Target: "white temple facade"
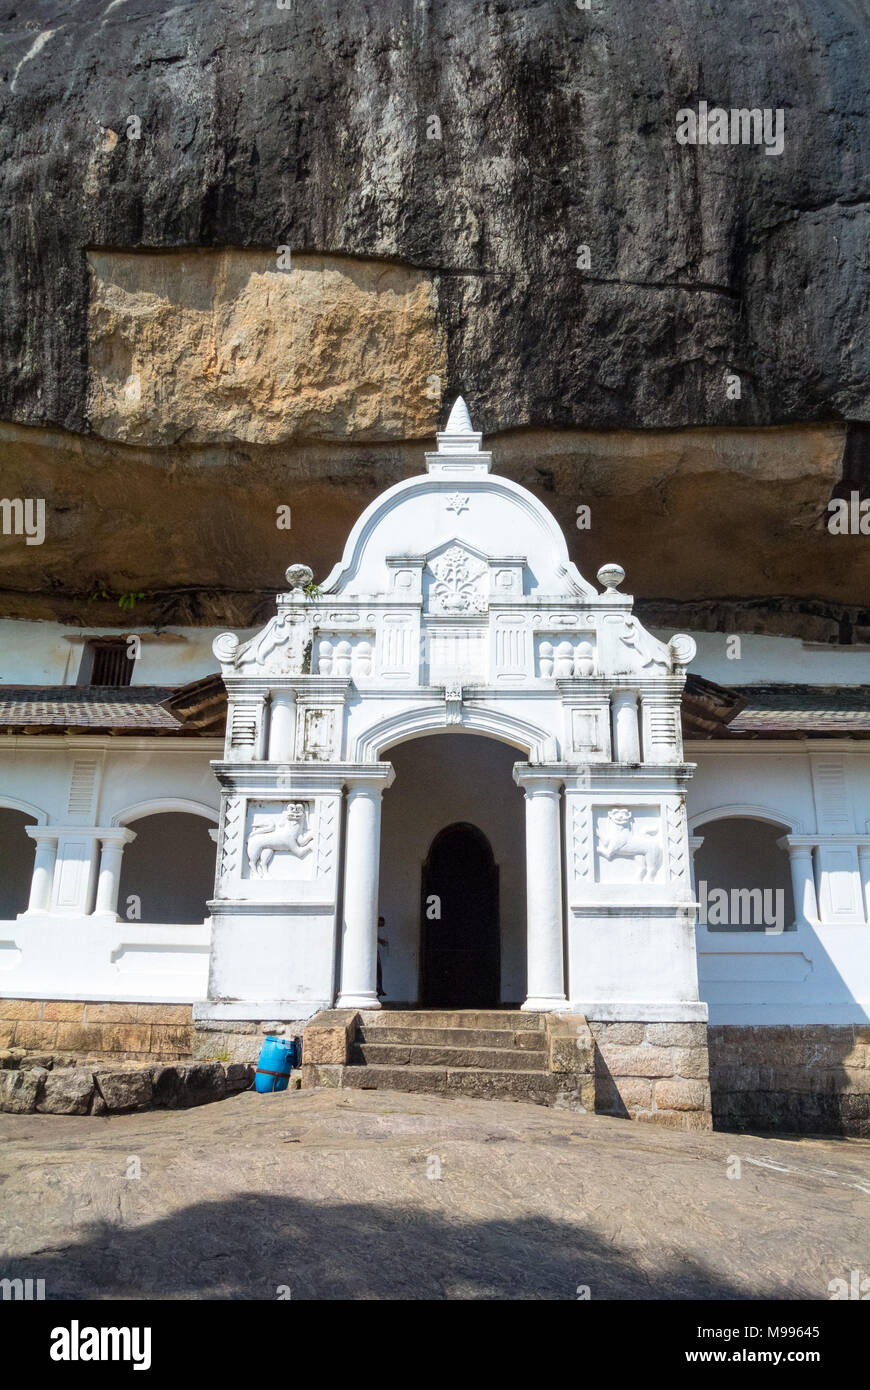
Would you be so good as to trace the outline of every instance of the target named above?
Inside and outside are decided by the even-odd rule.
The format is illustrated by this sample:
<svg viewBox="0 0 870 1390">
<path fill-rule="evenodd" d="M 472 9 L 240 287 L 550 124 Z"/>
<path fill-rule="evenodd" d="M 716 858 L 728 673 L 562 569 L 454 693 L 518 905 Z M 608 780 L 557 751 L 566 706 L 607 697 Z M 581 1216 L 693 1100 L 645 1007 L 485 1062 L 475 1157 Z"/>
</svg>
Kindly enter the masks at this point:
<svg viewBox="0 0 870 1390">
<path fill-rule="evenodd" d="M 870 1107 L 866 1046 L 870 1039 L 870 652 L 752 634 L 650 632 L 638 619 L 618 564 L 603 565 L 594 584 L 575 567 L 557 520 L 537 496 L 496 471 L 460 400 L 420 473 L 387 489 L 359 516 L 336 567 L 318 587 L 306 564 L 293 564 L 266 627 L 237 634 L 194 628 L 145 629 L 126 635 L 34 621 L 0 621 L 0 1045 L 182 1052 L 200 1032 L 229 1049 L 271 1027 L 298 1033 L 323 1010 L 380 1018 L 379 1010 L 524 1010 L 553 1032 L 565 1018 L 588 1020 L 612 1090 L 628 1113 L 659 1111 L 650 1088 L 671 1077 L 669 1122 L 711 1112 L 695 1049 L 710 1047 L 714 1115 L 761 1124 L 773 1111 L 791 1125 L 867 1133 Z M 158 1004 L 187 1019 L 183 1038 L 138 1019 Z M 613 1083 L 616 1067 L 665 1067 Z M 90 1030 L 92 1012 L 114 1033 L 107 1043 Z"/>
<path fill-rule="evenodd" d="M 226 633 L 213 643 L 229 698 L 225 758 L 214 767 L 222 791 L 208 1002 L 196 1010 L 202 1018 L 300 1019 L 324 1007 L 377 1008 L 377 926 L 380 898 L 382 802 L 395 779 L 389 753 L 407 741 L 440 732 L 483 735 L 516 751 L 513 778 L 525 804 L 526 983 L 523 1009 L 566 1010 L 612 1019 L 703 1020 L 707 1009 L 699 1000 L 686 799 L 692 769 L 683 759 L 679 700 L 696 643 L 685 635 L 662 644 L 635 619 L 616 564 L 599 570 L 600 590 L 578 574 L 555 519 L 530 492 L 495 473 L 460 399 L 422 474 L 385 491 L 357 520 L 340 562 L 316 592 L 306 566 L 291 566 L 275 618 L 245 644 Z"/>
</svg>

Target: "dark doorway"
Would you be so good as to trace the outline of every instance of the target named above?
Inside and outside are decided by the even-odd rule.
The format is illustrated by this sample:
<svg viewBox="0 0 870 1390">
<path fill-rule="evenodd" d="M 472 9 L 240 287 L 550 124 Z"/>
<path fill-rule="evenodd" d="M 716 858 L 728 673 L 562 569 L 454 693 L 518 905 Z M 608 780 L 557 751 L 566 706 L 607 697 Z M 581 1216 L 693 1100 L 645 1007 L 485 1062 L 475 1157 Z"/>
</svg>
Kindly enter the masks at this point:
<svg viewBox="0 0 870 1390">
<path fill-rule="evenodd" d="M 421 999 L 424 1006 L 442 1008 L 488 1008 L 497 1005 L 500 991 L 500 942 L 498 888 L 498 869 L 487 837 L 470 823 L 457 823 L 442 830 L 433 841 L 422 872 L 421 970 Z"/>
</svg>

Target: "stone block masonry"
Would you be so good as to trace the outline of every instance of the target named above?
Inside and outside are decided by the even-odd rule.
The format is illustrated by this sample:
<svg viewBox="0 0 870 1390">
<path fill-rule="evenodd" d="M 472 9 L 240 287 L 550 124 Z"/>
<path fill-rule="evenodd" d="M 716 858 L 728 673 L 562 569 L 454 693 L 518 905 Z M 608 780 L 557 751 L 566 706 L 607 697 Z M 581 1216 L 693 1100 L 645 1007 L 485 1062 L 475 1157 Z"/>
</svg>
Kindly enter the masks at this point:
<svg viewBox="0 0 870 1390">
<path fill-rule="evenodd" d="M 870 1025 L 833 1026 L 816 1024 L 783 1026 L 712 1026 L 708 1029 L 713 1113 L 717 1128 L 834 1134 L 870 1138 Z"/>
<path fill-rule="evenodd" d="M 193 1036 L 192 1004 L 109 1003 L 90 1001 L 71 1001 L 0 999 L 0 1050 L 13 1048 L 31 1052 L 64 1052 L 129 1061 L 153 1059 L 180 1060 L 191 1057 Z"/>
<path fill-rule="evenodd" d="M 683 1130 L 710 1130 L 712 1123 L 706 1024 L 699 1022 L 668 1023 L 630 1022 L 608 1022 L 589 1019 L 588 1025 L 594 1044 L 595 1112 Z"/>
</svg>

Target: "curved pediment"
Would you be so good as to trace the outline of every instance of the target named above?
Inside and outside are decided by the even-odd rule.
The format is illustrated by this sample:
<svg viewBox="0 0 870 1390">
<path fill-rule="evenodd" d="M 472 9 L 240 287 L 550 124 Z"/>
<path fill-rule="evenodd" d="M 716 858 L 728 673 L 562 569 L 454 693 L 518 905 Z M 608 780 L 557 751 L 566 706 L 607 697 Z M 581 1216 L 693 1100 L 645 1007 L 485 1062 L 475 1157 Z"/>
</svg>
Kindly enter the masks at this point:
<svg viewBox="0 0 870 1390">
<path fill-rule="evenodd" d="M 427 472 L 393 486 L 373 501 L 360 517 L 348 537 L 343 556 L 321 587 L 322 593 L 352 599 L 388 595 L 409 585 L 396 581 L 401 568 L 422 570 L 432 555 L 455 544 L 488 566 L 502 558 L 523 563 L 521 594 L 553 598 L 569 596 L 597 597 L 597 589 L 582 578 L 570 559 L 564 535 L 550 511 L 528 489 L 490 472 L 491 455 L 480 450 L 480 436 L 466 427 L 467 411 L 459 398 L 446 430 L 438 435 L 438 452 L 426 455 Z"/>
</svg>

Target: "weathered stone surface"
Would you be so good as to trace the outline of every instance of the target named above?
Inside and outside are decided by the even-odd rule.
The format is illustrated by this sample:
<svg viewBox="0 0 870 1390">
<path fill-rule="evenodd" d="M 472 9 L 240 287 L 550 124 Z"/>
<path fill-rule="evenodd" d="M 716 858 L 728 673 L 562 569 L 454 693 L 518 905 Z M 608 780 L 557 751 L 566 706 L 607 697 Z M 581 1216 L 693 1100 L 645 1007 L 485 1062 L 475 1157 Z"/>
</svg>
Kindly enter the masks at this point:
<svg viewBox="0 0 870 1390">
<path fill-rule="evenodd" d="M 5 1274 L 41 1277 L 57 1299 L 273 1299 L 277 1283 L 290 1283 L 294 1297 L 323 1300 L 470 1299 L 571 1301 L 580 1282 L 590 1285 L 594 1305 L 600 1299 L 826 1300 L 830 1278 L 866 1265 L 866 1175 L 864 1151 L 835 1141 L 804 1143 L 731 1134 L 688 1133 L 522 1103 L 416 1096 L 400 1106 L 391 1093 L 300 1091 L 277 1096 L 241 1095 L 216 1108 L 111 1119 L 42 1115 L 0 1118 L 0 1234 Z M 745 1163 L 739 1183 L 724 1179 L 731 1154 L 772 1159 L 784 1172 Z M 126 1155 L 141 1157 L 143 1182 L 125 1179 Z M 440 1159 L 441 1182 L 433 1179 L 432 1154 Z"/>
<path fill-rule="evenodd" d="M 223 1098 L 226 1093 L 226 1075 L 220 1062 L 199 1062 L 178 1067 L 180 1082 L 180 1103 L 186 1106 L 205 1104 Z"/>
<path fill-rule="evenodd" d="M 625 1046 L 636 1046 L 643 1043 L 645 1034 L 645 1025 L 641 1023 L 607 1022 L 595 1020 L 590 1020 L 588 1026 L 595 1041 L 603 1044 Z"/>
<path fill-rule="evenodd" d="M 39 277 L 25 222 L 12 221 L 3 251 L 5 320 L 0 347 L 8 361 L 1 408 L 7 418 L 85 428 L 88 354 L 82 350 L 89 294 L 84 248 L 261 247 L 272 262 L 282 242 L 301 252 L 397 259 L 436 273 L 452 373 L 474 381 L 493 425 L 681 425 L 868 416 L 863 181 L 870 158 L 868 114 L 855 98 L 870 60 L 867 28 L 846 0 L 806 0 L 799 25 L 779 12 L 761 20 L 749 0 L 737 0 L 721 15 L 663 5 L 583 12 L 575 7 L 523 7 L 499 26 L 471 0 L 437 6 L 409 33 L 407 11 L 393 1 L 348 12 L 336 4 L 297 13 L 266 6 L 250 14 L 223 0 L 207 8 L 114 11 L 87 0 L 70 12 L 51 0 L 40 13 L 46 41 L 36 50 L 28 23 L 11 21 L 3 36 L 13 122 L 3 174 L 3 206 L 29 206 L 35 220 L 64 226 L 64 237 L 42 245 Z M 674 140 L 675 111 L 705 99 L 731 106 L 786 107 L 785 151 L 771 159 L 759 148 L 684 148 Z M 745 363 L 746 388 L 740 403 L 725 396 L 724 372 Z M 63 181 L 43 132 L 50 126 L 65 151 Z M 590 243 L 591 269 L 577 270 L 577 244 Z M 141 114 L 140 140 L 126 138 L 129 112 Z M 439 120 L 441 139 L 426 138 L 431 114 Z"/>
<path fill-rule="evenodd" d="M 290 270 L 277 268 L 275 252 L 232 250 L 148 254 L 90 253 L 89 386 L 85 419 L 95 433 L 130 444 L 211 443 L 232 440 L 266 444 L 289 439 L 402 439 L 432 435 L 437 424 L 438 393 L 426 395 L 428 382 L 446 377 L 445 333 L 437 318 L 437 298 L 432 274 L 368 259 L 295 255 Z"/>
<path fill-rule="evenodd" d="M 672 1076 L 675 1071 L 673 1050 L 643 1045 L 638 1047 L 618 1046 L 604 1043 L 599 1045 L 600 1057 L 609 1072 L 615 1077 L 627 1076 L 640 1077 L 663 1077 Z"/>
<path fill-rule="evenodd" d="M 35 1070 L 4 1070 L 0 1074 L 0 1110 L 9 1113 L 28 1113 L 35 1109 L 42 1090 L 46 1073 Z"/>
<path fill-rule="evenodd" d="M 139 1110 L 148 1108 L 152 1101 L 153 1090 L 151 1073 L 146 1070 L 128 1070 L 124 1071 L 97 1071 L 96 1076 L 97 1086 L 110 1112 L 116 1111 Z"/>
<path fill-rule="evenodd" d="M 116 624 L 118 592 L 143 591 L 137 620 L 251 624 L 286 565 L 286 536 L 274 526 L 275 506 L 289 503 L 318 577 L 332 567 L 348 525 L 379 488 L 419 465 L 419 448 L 398 443 L 431 432 L 440 385 L 466 393 L 475 420 L 499 441 L 498 467 L 548 496 L 587 570 L 620 553 L 631 554 L 633 591 L 674 611 L 679 628 L 776 631 L 831 641 L 868 634 L 863 537 L 839 537 L 834 565 L 823 515 L 832 490 L 860 486 L 870 473 L 865 188 L 870 132 L 864 86 L 870 36 L 849 0 L 805 0 L 797 24 L 789 12 L 760 15 L 747 0 L 711 14 L 694 6 L 519 5 L 497 21 L 472 0 L 451 0 L 413 15 L 395 0 L 344 12 L 335 0 L 293 14 L 270 4 L 249 13 L 230 2 L 158 9 L 45 0 L 38 33 L 21 10 L 3 28 L 7 139 L 0 181 L 7 218 L 0 243 L 0 400 L 6 494 L 48 498 L 48 538 L 37 548 L 4 536 L 0 613 L 74 620 L 97 588 L 115 591 L 88 609 L 88 622 Z M 785 109 L 786 144 L 776 159 L 756 147 L 684 148 L 674 140 L 675 112 L 700 100 Z M 573 524 L 579 495 L 593 507 L 594 530 L 580 538 Z M 228 567 L 224 507 L 231 491 L 237 523 Z M 637 531 L 640 515 L 695 543 L 662 545 L 656 524 Z M 728 372 L 742 375 L 741 399 L 728 399 Z M 64 230 L 35 244 L 32 224 Z M 287 245 L 294 268 L 278 270 L 277 249 Z M 140 139 L 128 139 L 127 115 L 141 119 Z M 589 244 L 591 268 L 578 269 L 578 246 Z"/>
<path fill-rule="evenodd" d="M 235 1092 L 248 1089 L 253 1085 L 255 1068 L 253 1066 L 242 1063 L 232 1063 L 225 1066 L 226 1084 L 226 1092 Z"/>
<path fill-rule="evenodd" d="M 58 1024 L 51 1022 L 23 1022 L 16 1024 L 15 1039 L 16 1044 L 28 1050 L 49 1049 L 55 1044 L 57 1038 Z"/>
<path fill-rule="evenodd" d="M 706 1046 L 707 1025 L 703 1023 L 650 1023 L 645 1025 L 644 1040 L 654 1046 L 667 1046 L 679 1048 L 694 1048 Z"/>
<path fill-rule="evenodd" d="M 179 1067 L 168 1065 L 166 1066 L 154 1066 L 149 1069 L 152 1085 L 152 1104 L 159 1108 L 174 1108 L 178 1106 L 182 1089 L 182 1080 L 179 1074 Z"/>
<path fill-rule="evenodd" d="M 685 1048 L 675 1048 L 673 1052 L 673 1064 L 674 1074 L 687 1078 L 707 1080 L 709 1072 L 708 1050 L 704 1047 L 693 1046 Z"/>
<path fill-rule="evenodd" d="M 102 1028 L 98 1025 L 91 1025 L 72 1023 L 58 1023 L 57 1028 L 56 1045 L 78 1053 L 98 1052 L 102 1050 Z"/>
<path fill-rule="evenodd" d="M 652 1105 L 653 1084 L 651 1080 L 624 1077 L 616 1081 L 612 1078 L 600 1078 L 596 1080 L 595 1097 L 595 1108 L 598 1113 L 615 1114 L 631 1113 L 639 1108 L 649 1109 Z"/>
<path fill-rule="evenodd" d="M 43 1019 L 47 1021 L 66 1022 L 83 1022 L 85 1006 L 82 1002 L 60 1001 L 46 1001 L 43 1006 Z"/>
<path fill-rule="evenodd" d="M 0 999 L 0 1019 L 18 1021 L 35 1021 L 42 1019 L 42 1003 L 37 1000 Z"/>
<path fill-rule="evenodd" d="M 655 1103 L 657 1109 L 678 1110 L 710 1110 L 710 1093 L 709 1086 L 703 1082 L 673 1078 L 668 1078 L 655 1081 Z"/>
<path fill-rule="evenodd" d="M 186 1056 L 191 1052 L 193 1036 L 193 1024 L 181 1025 L 171 1025 L 153 1024 L 150 1029 L 150 1051 L 156 1053 L 175 1053 Z"/>
<path fill-rule="evenodd" d="M 85 1007 L 84 1021 L 88 1024 L 135 1024 L 137 1017 L 137 1004 L 112 1003 L 88 1003 Z"/>
<path fill-rule="evenodd" d="M 37 1104 L 38 1111 L 55 1114 L 70 1114 L 83 1115 L 88 1113 L 94 1094 L 95 1087 L 93 1074 L 81 1068 L 55 1069 L 45 1078 L 42 1095 Z"/>
<path fill-rule="evenodd" d="M 164 1025 L 190 1025 L 192 1021 L 192 1006 L 188 1005 L 156 1004 L 140 1004 L 135 1006 L 135 1021 L 141 1023 L 148 1023 Z"/>
<path fill-rule="evenodd" d="M 317 1014 L 305 1028 L 303 1036 L 303 1058 L 305 1063 L 330 1065 L 343 1064 L 348 1060 L 359 1017 L 355 1010 L 324 1010 Z"/>
</svg>

